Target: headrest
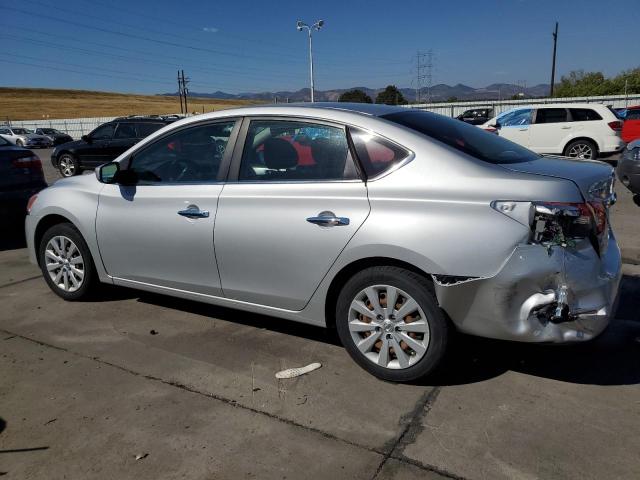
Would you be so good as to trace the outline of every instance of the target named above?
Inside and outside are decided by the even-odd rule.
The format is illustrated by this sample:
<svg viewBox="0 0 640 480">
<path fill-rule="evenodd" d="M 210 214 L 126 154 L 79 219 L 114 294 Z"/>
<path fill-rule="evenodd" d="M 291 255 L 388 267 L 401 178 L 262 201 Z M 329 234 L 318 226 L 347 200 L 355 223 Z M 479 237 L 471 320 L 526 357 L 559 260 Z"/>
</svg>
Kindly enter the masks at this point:
<svg viewBox="0 0 640 480">
<path fill-rule="evenodd" d="M 298 155 L 294 146 L 286 140 L 278 138 L 270 138 L 264 142 L 264 161 L 267 168 L 272 169 L 286 169 L 294 167 L 298 165 Z"/>
</svg>

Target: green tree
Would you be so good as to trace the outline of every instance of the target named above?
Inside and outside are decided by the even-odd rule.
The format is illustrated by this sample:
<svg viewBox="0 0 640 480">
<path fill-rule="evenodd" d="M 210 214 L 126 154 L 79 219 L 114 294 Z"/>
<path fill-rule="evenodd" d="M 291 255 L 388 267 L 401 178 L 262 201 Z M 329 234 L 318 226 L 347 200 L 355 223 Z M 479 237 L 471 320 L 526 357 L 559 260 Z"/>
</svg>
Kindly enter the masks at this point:
<svg viewBox="0 0 640 480">
<path fill-rule="evenodd" d="M 554 97 L 561 97 L 586 96 L 611 95 L 620 95 L 625 93 L 625 83 L 627 94 L 640 93 L 640 68 L 635 68 L 630 70 L 624 71 L 615 77 L 605 78 L 602 72 L 585 72 L 581 70 L 571 72 L 567 75 L 562 77 L 560 83 L 554 86 Z"/>
<path fill-rule="evenodd" d="M 372 103 L 371 97 L 361 90 L 357 89 L 354 89 L 349 91 L 343 92 L 338 99 L 339 102 L 345 102 L 366 103 Z"/>
<path fill-rule="evenodd" d="M 453 102 L 457 102 L 458 100 L 459 99 L 455 96 L 451 96 L 445 101 L 449 103 Z"/>
<path fill-rule="evenodd" d="M 377 95 L 375 103 L 380 104 L 394 105 L 407 104 L 407 101 L 399 90 L 395 85 L 389 85 L 382 91 Z"/>
</svg>

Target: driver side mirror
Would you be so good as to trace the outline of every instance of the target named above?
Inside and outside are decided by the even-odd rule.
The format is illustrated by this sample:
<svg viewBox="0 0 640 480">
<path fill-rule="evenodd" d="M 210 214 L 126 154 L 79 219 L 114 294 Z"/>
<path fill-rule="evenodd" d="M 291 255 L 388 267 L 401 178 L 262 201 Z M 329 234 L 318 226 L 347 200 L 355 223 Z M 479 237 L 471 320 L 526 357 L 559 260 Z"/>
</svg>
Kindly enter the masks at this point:
<svg viewBox="0 0 640 480">
<path fill-rule="evenodd" d="M 95 171 L 97 179 L 102 183 L 108 184 L 112 184 L 117 183 L 117 176 L 120 171 L 120 167 L 119 163 L 115 162 L 104 164 L 96 168 Z"/>
<path fill-rule="evenodd" d="M 91 136 L 87 135 L 83 135 L 81 138 L 81 140 L 85 141 L 87 143 L 92 143 L 92 140 Z"/>
<path fill-rule="evenodd" d="M 96 177 L 101 183 L 110 184 L 119 184 L 125 186 L 132 186 L 138 184 L 138 176 L 136 172 L 130 169 L 120 170 L 120 163 L 116 162 L 110 162 L 96 168 Z"/>
</svg>

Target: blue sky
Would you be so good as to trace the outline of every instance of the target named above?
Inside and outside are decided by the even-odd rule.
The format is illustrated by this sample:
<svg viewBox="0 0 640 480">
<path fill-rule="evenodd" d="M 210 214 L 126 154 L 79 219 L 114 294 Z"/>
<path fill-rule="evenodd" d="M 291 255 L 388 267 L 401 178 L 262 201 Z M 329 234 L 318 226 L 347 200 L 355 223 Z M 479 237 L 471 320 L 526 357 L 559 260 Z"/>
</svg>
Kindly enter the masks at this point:
<svg viewBox="0 0 640 480">
<path fill-rule="evenodd" d="M 638 0 L 594 1 L 459 0 L 455 1 L 293 1 L 135 0 L 2 0 L 0 7 L 0 86 L 78 88 L 110 91 L 152 93 L 175 91 L 176 69 L 183 68 L 192 81 L 191 91 L 206 92 L 221 90 L 232 93 L 299 89 L 308 86 L 307 37 L 294 29 L 297 18 L 310 23 L 323 18 L 326 27 L 313 35 L 317 90 L 357 86 L 378 87 L 393 83 L 401 87 L 413 87 L 416 51 L 434 50 L 433 83 L 464 84 L 479 88 L 494 83 L 526 81 L 529 86 L 549 81 L 553 22 L 559 21 L 558 77 L 574 69 L 599 70 L 609 75 L 640 65 L 638 31 L 640 12 Z"/>
</svg>

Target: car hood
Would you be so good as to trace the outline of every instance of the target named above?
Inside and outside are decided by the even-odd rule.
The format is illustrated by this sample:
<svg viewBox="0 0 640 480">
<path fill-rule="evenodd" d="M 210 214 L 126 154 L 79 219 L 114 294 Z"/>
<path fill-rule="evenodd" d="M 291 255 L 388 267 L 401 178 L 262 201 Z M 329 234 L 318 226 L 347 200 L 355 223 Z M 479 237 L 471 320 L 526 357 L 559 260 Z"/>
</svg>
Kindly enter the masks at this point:
<svg viewBox="0 0 640 480">
<path fill-rule="evenodd" d="M 545 156 L 532 161 L 508 164 L 500 164 L 503 168 L 517 172 L 548 176 L 570 180 L 578 186 L 585 199 L 591 198 L 589 191 L 597 182 L 609 182 L 609 185 L 601 185 L 601 187 L 612 191 L 614 178 L 614 171 L 611 166 L 603 162 L 592 160 L 576 160 L 565 157 L 549 156 Z"/>
<path fill-rule="evenodd" d="M 31 134 L 21 134 L 17 136 L 28 138 L 31 139 L 40 139 L 49 140 L 49 137 L 45 135 L 42 135 L 33 133 Z"/>
<path fill-rule="evenodd" d="M 64 144 L 57 147 L 54 153 L 57 152 L 60 147 L 64 146 L 65 149 L 71 148 L 79 146 L 86 145 L 86 144 L 87 143 L 82 140 L 74 140 L 76 141 L 72 141 L 64 143 Z"/>
</svg>

